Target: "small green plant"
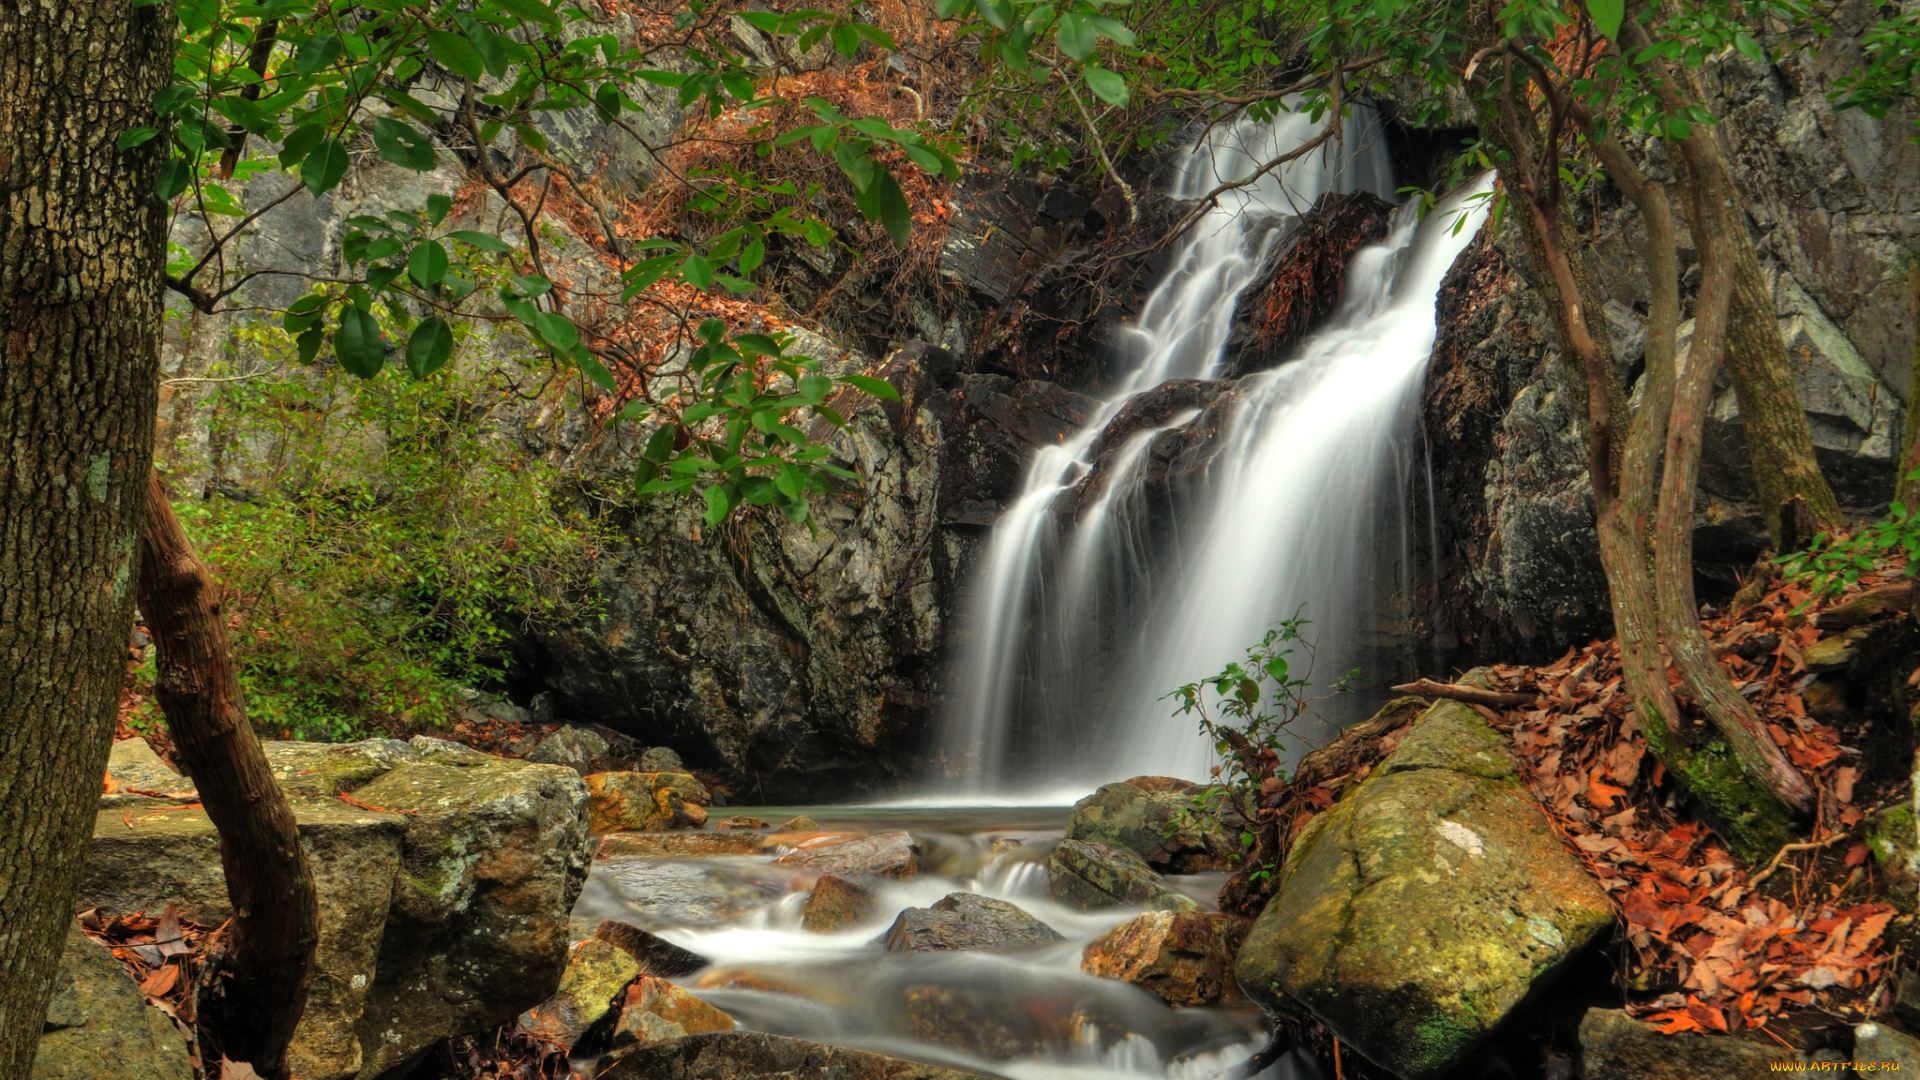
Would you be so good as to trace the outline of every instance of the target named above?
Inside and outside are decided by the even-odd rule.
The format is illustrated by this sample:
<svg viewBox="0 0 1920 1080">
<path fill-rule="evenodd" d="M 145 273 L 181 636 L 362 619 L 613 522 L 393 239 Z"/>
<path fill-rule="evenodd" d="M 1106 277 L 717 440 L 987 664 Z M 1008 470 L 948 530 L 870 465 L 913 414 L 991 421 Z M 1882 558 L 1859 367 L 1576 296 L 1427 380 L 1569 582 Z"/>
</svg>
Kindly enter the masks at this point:
<svg viewBox="0 0 1920 1080">
<path fill-rule="evenodd" d="M 1175 716 L 1195 716 L 1200 732 L 1213 740 L 1221 761 L 1211 769 L 1217 784 L 1194 796 L 1192 808 L 1175 827 L 1215 831 L 1231 823 L 1239 827 L 1242 848 L 1254 849 L 1263 801 L 1283 790 L 1290 779 L 1283 763 L 1303 746 L 1292 729 L 1306 716 L 1313 715 L 1320 702 L 1351 692 L 1364 680 L 1355 668 L 1317 688 L 1314 677 L 1317 655 L 1315 641 L 1303 632 L 1311 624 L 1298 613 L 1271 628 L 1259 643 L 1247 649 L 1245 662 L 1230 662 L 1219 673 L 1180 687 L 1162 699 L 1176 702 Z M 1259 878 L 1272 873 L 1269 867 L 1254 871 Z"/>
<path fill-rule="evenodd" d="M 1906 558 L 1903 574 L 1910 578 L 1920 575 L 1920 516 L 1914 515 L 1902 501 L 1892 501 L 1887 517 L 1850 535 L 1823 532 L 1815 536 L 1805 549 L 1776 560 L 1787 580 L 1807 587 L 1812 595 L 1794 610 L 1797 615 L 1817 600 L 1833 598 L 1858 582 L 1862 574 L 1881 568 L 1896 552 Z M 1920 479 L 1920 468 L 1906 477 L 1910 480 Z"/>
</svg>

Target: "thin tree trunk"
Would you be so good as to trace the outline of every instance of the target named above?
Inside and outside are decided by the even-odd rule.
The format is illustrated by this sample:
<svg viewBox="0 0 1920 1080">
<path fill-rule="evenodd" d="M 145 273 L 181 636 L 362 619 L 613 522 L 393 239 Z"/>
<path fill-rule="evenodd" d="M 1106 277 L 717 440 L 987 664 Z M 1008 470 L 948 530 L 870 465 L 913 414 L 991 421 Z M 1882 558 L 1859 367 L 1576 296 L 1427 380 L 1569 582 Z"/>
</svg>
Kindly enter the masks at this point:
<svg viewBox="0 0 1920 1080">
<path fill-rule="evenodd" d="M 0 303 L 0 1080 L 23 1080 L 32 1070 L 96 815 L 132 627 L 138 536 L 150 470 L 161 323 L 165 214 L 153 191 L 164 140 L 122 153 L 114 146 L 120 133 L 153 121 L 150 102 L 171 80 L 172 5 L 133 8 L 126 0 L 0 0 Z"/>
<path fill-rule="evenodd" d="M 287 1050 L 304 1009 L 318 936 L 318 899 L 292 811 L 246 718 L 220 611 L 206 572 L 175 517 L 159 477 L 151 479 L 145 526 L 141 535 L 139 603 L 156 650 L 156 692 L 179 756 L 220 836 L 222 861 L 234 920 L 211 999 L 202 1002 L 202 1028 L 210 1043 L 229 1059 L 247 1062 L 267 1080 L 282 1080 L 288 1075 Z"/>
<path fill-rule="evenodd" d="M 1915 391 L 1920 388 L 1920 263 L 1916 263 L 1909 271 L 1909 289 L 1916 325 L 1910 369 L 1910 378 L 1904 436 L 1904 450 L 1896 482 L 1895 497 L 1904 503 L 1910 513 L 1920 512 L 1920 479 L 1909 478 L 1920 468 L 1920 416 L 1916 416 Z"/>
</svg>

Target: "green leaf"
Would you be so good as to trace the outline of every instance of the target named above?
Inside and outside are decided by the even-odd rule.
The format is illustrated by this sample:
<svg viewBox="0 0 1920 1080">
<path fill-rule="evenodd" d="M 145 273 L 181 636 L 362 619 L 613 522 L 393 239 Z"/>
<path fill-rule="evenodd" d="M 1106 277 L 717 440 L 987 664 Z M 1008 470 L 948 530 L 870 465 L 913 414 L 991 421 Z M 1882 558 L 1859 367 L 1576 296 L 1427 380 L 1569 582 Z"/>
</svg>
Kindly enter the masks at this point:
<svg viewBox="0 0 1920 1080">
<path fill-rule="evenodd" d="M 1124 78 L 1115 72 L 1101 67 L 1087 66 L 1082 69 L 1082 75 L 1090 90 L 1102 100 L 1116 106 L 1125 106 L 1129 98 L 1129 92 Z"/>
<path fill-rule="evenodd" d="M 318 196 L 336 186 L 344 176 L 349 163 L 348 151 L 344 143 L 337 138 L 326 138 L 307 155 L 300 168 L 300 175 L 311 194 Z"/>
<path fill-rule="evenodd" d="M 447 237 L 486 251 L 497 253 L 507 253 L 511 251 L 510 246 L 498 238 L 490 234 L 471 230 L 455 230 L 448 233 Z"/>
<path fill-rule="evenodd" d="M 1012 25 L 1014 13 L 1009 0 L 977 0 L 977 5 L 983 19 L 995 30 L 1006 31 Z"/>
<path fill-rule="evenodd" d="M 576 345 L 569 353 L 576 364 L 595 384 L 610 392 L 616 391 L 615 380 L 606 367 L 583 345 Z"/>
<path fill-rule="evenodd" d="M 385 352 L 378 323 L 371 314 L 350 306 L 342 311 L 338 328 L 334 337 L 335 352 L 343 368 L 353 375 L 366 379 L 377 375 L 384 363 Z"/>
<path fill-rule="evenodd" d="M 559 16 L 552 11 L 547 5 L 539 0 L 493 0 L 498 4 L 522 18 L 544 23 L 554 29 L 560 28 L 562 24 Z"/>
<path fill-rule="evenodd" d="M 713 268 L 705 259 L 697 255 L 688 255 L 682 266 L 682 274 L 688 282 L 703 291 L 710 286 L 713 276 Z"/>
<path fill-rule="evenodd" d="M 177 157 L 168 161 L 163 167 L 156 179 L 155 188 L 156 194 L 164 201 L 170 201 L 180 194 L 188 187 L 193 175 L 193 168 L 187 159 Z"/>
<path fill-rule="evenodd" d="M 452 200 L 449 196 L 442 194 L 429 194 L 426 199 L 426 205 L 429 224 L 437 225 L 445 219 L 452 207 Z"/>
<path fill-rule="evenodd" d="M 571 350 L 578 342 L 578 331 L 572 321 L 563 316 L 548 312 L 538 312 L 534 320 L 534 327 L 539 336 L 550 345 L 561 351 Z"/>
<path fill-rule="evenodd" d="M 1586 7 L 1597 31 L 1608 39 L 1615 39 L 1625 12 L 1623 0 L 1586 0 Z"/>
<path fill-rule="evenodd" d="M 944 19 L 964 18 L 966 13 L 974 7 L 974 0 L 936 0 L 936 13 L 939 18 Z"/>
<path fill-rule="evenodd" d="M 428 240 L 416 246 L 410 254 L 407 263 L 407 272 L 420 286 L 429 287 L 436 285 L 445 277 L 449 264 L 449 258 L 445 249 L 438 241 Z"/>
<path fill-rule="evenodd" d="M 344 45 L 342 38 L 337 34 L 328 34 L 310 38 L 301 44 L 295 53 L 295 68 L 301 75 L 311 75 L 331 65 L 341 55 Z"/>
<path fill-rule="evenodd" d="M 643 452 L 645 458 L 656 463 L 664 463 L 672 453 L 678 430 L 678 426 L 668 423 L 658 428 L 648 441 Z"/>
<path fill-rule="evenodd" d="M 453 352 L 453 338 L 449 324 L 441 318 L 433 317 L 422 321 L 410 337 L 406 351 L 406 363 L 409 373 L 416 379 L 424 378 L 445 364 Z"/>
<path fill-rule="evenodd" d="M 731 484 L 722 483 L 709 486 L 703 493 L 709 508 L 703 518 L 709 527 L 716 526 L 727 517 L 736 504 L 737 495 Z"/>
<path fill-rule="evenodd" d="M 846 375 L 841 377 L 841 381 L 875 397 L 897 402 L 901 400 L 897 390 L 886 380 L 864 375 Z"/>
<path fill-rule="evenodd" d="M 1083 62 L 1091 55 L 1095 42 L 1095 35 L 1086 15 L 1069 13 L 1061 16 L 1056 28 L 1056 39 L 1062 52 L 1074 60 Z"/>
<path fill-rule="evenodd" d="M 1735 49 L 1746 58 L 1757 63 L 1764 63 L 1766 59 L 1766 54 L 1762 46 L 1754 39 L 1744 32 L 1736 32 L 1734 39 Z"/>
<path fill-rule="evenodd" d="M 142 126 L 134 128 L 122 134 L 116 142 L 116 148 L 122 151 L 129 150 L 145 143 L 157 135 L 157 129 Z"/>
<path fill-rule="evenodd" d="M 867 189 L 856 197 L 856 202 L 863 214 L 871 220 L 881 221 L 897 249 L 905 250 L 910 240 L 912 222 L 910 209 L 903 192 L 889 172 L 876 166 L 876 176 Z"/>
<path fill-rule="evenodd" d="M 430 31 L 426 36 L 429 47 L 435 59 L 447 69 L 470 80 L 477 81 L 484 75 L 485 67 L 480 54 L 467 39 L 457 34 L 446 31 Z"/>
<path fill-rule="evenodd" d="M 290 169 L 305 159 L 326 137 L 326 130 L 324 126 L 316 124 L 296 128 L 284 139 L 278 159 L 282 167 Z"/>
<path fill-rule="evenodd" d="M 617 85 L 611 82 L 602 84 L 595 92 L 593 100 L 599 118 L 603 124 L 610 124 L 619 116 L 622 106 L 621 95 Z"/>
<path fill-rule="evenodd" d="M 430 138 L 405 122 L 382 116 L 374 121 L 373 136 L 376 147 L 382 157 L 395 164 L 417 171 L 428 171 L 434 167 L 436 155 Z"/>
</svg>

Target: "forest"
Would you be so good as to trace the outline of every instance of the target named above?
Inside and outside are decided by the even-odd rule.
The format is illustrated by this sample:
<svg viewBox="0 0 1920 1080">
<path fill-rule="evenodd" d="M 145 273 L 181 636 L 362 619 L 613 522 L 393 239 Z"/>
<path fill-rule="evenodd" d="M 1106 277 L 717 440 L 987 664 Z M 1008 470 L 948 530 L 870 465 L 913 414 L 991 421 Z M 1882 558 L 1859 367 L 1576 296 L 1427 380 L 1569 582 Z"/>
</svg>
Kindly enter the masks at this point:
<svg viewBox="0 0 1920 1080">
<path fill-rule="evenodd" d="M 1627 1080 L 1920 1067 L 1920 422 L 1920 5 L 1896 0 L 823 0 L 8 0 L 0 5 L 0 712 L 0 1080 L 798 1080 Z"/>
</svg>

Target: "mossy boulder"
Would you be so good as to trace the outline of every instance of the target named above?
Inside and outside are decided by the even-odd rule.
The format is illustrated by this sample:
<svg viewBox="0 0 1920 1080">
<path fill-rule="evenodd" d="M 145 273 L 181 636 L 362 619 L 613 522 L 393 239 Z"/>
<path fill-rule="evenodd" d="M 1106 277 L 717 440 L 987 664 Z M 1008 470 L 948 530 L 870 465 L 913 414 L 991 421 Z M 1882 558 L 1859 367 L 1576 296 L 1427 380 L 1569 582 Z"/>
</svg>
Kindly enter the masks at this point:
<svg viewBox="0 0 1920 1080">
<path fill-rule="evenodd" d="M 554 996 L 519 1016 L 518 1030 L 559 1046 L 570 1048 L 597 1022 L 612 1010 L 629 983 L 641 974 L 641 965 L 633 956 L 605 940 L 591 937 L 571 944 L 566 965 Z"/>
<path fill-rule="evenodd" d="M 1127 849 L 1066 838 L 1055 849 L 1048 861 L 1049 893 L 1054 899 L 1087 910 L 1124 906 L 1139 906 L 1164 910 L 1197 910 L 1198 903 L 1174 890 L 1139 855 Z"/>
<path fill-rule="evenodd" d="M 1804 1055 L 1779 1047 L 1727 1036 L 1663 1035 L 1654 1026 L 1629 1017 L 1623 1010 L 1594 1008 L 1587 1011 L 1578 1028 L 1581 1080 L 1697 1080 L 1701 1078 L 1729 1078 L 1765 1075 L 1782 1065 L 1795 1065 L 1808 1061 Z"/>
<path fill-rule="evenodd" d="M 1219 788 L 1166 777 L 1139 777 L 1107 785 L 1073 805 L 1066 834 L 1068 838 L 1131 850 L 1159 872 L 1189 873 L 1230 868 L 1239 855 L 1238 826 L 1208 828 L 1209 815 L 1199 804 Z"/>
<path fill-rule="evenodd" d="M 878 941 L 890 952 L 911 952 L 971 950 L 1002 952 L 1037 948 L 1065 941 L 1062 935 L 1021 908 L 1001 900 L 969 893 L 952 893 L 928 908 L 905 908 Z"/>
<path fill-rule="evenodd" d="M 1914 910 L 1920 889 L 1920 820 L 1911 804 L 1903 803 L 1885 808 L 1869 820 L 1866 836 L 1869 848 L 1880 869 L 1885 893 L 1898 906 L 1909 911 Z"/>
<path fill-rule="evenodd" d="M 1443 701 L 1427 710 L 1372 777 L 1305 828 L 1289 855 L 1276 898 L 1257 920 L 1240 954 L 1235 973 L 1244 992 L 1271 1013 L 1308 1009 L 1345 1042 L 1377 1064 L 1409 1080 L 1438 1077 L 1460 1061 L 1529 994 L 1543 986 L 1614 918 L 1603 891 L 1558 839 L 1519 779 L 1502 738 L 1467 706 Z"/>
<path fill-rule="evenodd" d="M 93 941 L 75 923 L 70 925 L 30 1080 L 193 1080 L 195 1072 L 183 1037 L 164 1013 L 148 1006 L 140 989 L 107 948 Z"/>
</svg>

